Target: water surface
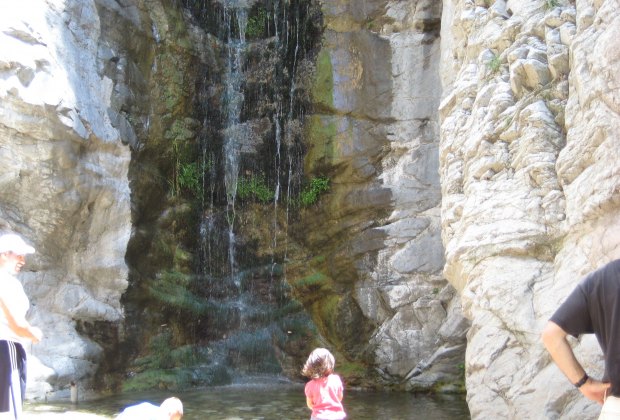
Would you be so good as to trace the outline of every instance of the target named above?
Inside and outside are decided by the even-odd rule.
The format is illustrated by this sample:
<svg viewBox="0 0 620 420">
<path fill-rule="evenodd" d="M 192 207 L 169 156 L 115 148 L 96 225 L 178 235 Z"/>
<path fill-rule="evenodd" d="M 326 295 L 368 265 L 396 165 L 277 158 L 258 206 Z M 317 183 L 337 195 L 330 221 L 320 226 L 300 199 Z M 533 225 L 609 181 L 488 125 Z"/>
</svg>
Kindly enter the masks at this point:
<svg viewBox="0 0 620 420">
<path fill-rule="evenodd" d="M 158 404 L 169 396 L 176 395 L 183 401 L 185 410 L 184 420 L 252 420 L 273 419 L 306 420 L 310 419 L 310 411 L 305 406 L 305 399 L 302 385 L 292 385 L 252 385 L 202 388 L 175 393 L 156 392 L 124 394 L 95 401 L 82 402 L 76 407 L 69 404 L 52 404 L 28 407 L 29 412 L 45 410 L 52 412 L 70 412 L 95 413 L 111 419 L 126 406 L 146 401 Z M 345 390 L 344 404 L 349 420 L 417 419 L 450 420 L 470 419 L 470 415 L 463 396 L 423 396 L 400 392 L 380 392 Z"/>
</svg>

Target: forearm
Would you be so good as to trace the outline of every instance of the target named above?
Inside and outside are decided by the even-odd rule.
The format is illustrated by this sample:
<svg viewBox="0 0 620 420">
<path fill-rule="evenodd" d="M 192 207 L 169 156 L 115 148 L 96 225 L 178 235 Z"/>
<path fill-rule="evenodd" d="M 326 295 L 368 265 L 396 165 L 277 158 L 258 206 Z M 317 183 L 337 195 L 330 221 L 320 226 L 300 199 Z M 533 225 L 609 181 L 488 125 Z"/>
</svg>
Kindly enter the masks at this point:
<svg viewBox="0 0 620 420">
<path fill-rule="evenodd" d="M 26 322 L 23 324 L 16 324 L 12 325 L 9 323 L 10 328 L 19 336 L 37 342 L 39 341 L 39 337 L 35 331 L 35 327 Z"/>
<path fill-rule="evenodd" d="M 31 340 L 37 343 L 40 339 L 40 332 L 37 328 L 32 326 L 24 319 L 19 320 L 13 316 L 9 309 L 6 305 L 3 300 L 0 299 L 0 308 L 4 314 L 4 315 L 7 320 L 9 328 L 17 335 Z"/>
<path fill-rule="evenodd" d="M 585 371 L 575 356 L 570 345 L 566 339 L 567 335 L 558 325 L 550 321 L 547 325 L 542 335 L 543 343 L 553 360 L 568 379 L 573 384 L 579 381 L 584 376 Z"/>
<path fill-rule="evenodd" d="M 545 328 L 542 335 L 542 339 L 544 345 L 559 368 L 569 380 L 573 384 L 578 383 L 584 376 L 586 372 L 576 358 L 566 338 L 567 334 L 563 329 L 556 324 L 550 321 Z M 580 392 L 589 399 L 602 404 L 611 385 L 591 378 L 587 378 L 586 382 L 579 387 Z"/>
</svg>

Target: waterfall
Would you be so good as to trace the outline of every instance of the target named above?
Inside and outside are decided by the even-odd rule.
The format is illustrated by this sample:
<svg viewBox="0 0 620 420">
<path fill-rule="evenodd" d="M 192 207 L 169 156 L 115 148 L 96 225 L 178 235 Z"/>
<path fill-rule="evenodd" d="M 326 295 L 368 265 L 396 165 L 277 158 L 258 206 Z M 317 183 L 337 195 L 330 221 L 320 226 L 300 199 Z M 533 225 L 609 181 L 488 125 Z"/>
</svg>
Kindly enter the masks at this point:
<svg viewBox="0 0 620 420">
<path fill-rule="evenodd" d="M 148 155 L 161 159 L 163 167 L 171 171 L 175 181 L 171 209 L 161 204 L 165 218 L 150 217 L 159 248 L 153 247 L 152 255 L 143 256 L 137 244 L 134 255 L 144 259 L 141 268 L 149 273 L 132 291 L 134 312 L 152 328 L 145 335 L 148 345 L 141 349 L 139 336 L 131 346 L 150 360 L 133 379 L 137 386 L 148 381 L 151 368 L 159 380 L 203 385 L 228 383 L 254 377 L 296 376 L 315 334 L 315 328 L 301 304 L 293 298 L 286 280 L 286 266 L 290 255 L 288 229 L 294 209 L 298 207 L 303 156 L 301 120 L 309 94 L 294 81 L 302 59 L 316 44 L 303 45 L 301 35 L 307 26 L 314 31 L 313 43 L 319 41 L 322 22 L 303 21 L 299 11 L 306 2 L 320 11 L 317 0 L 202 0 L 177 0 L 203 33 L 205 61 L 197 60 L 195 86 L 185 83 L 184 75 L 177 75 L 183 94 L 169 96 L 193 107 L 191 116 L 175 114 L 176 109 L 171 106 L 166 122 L 174 153 L 172 163 L 154 153 Z M 157 70 L 165 80 L 175 69 L 159 57 Z M 140 311 L 145 289 L 151 299 L 149 313 Z M 160 379 L 161 372 L 170 373 L 167 369 L 174 369 L 174 379 Z M 144 228 L 144 241 L 135 243 L 150 243 L 149 229 Z M 309 57 L 304 74 L 311 74 L 312 61 Z M 136 328 L 147 328 L 136 318 Z M 154 201 L 144 200 L 146 210 Z M 159 45 L 165 51 L 163 39 Z"/>
<path fill-rule="evenodd" d="M 244 79 L 243 70 L 244 55 L 246 46 L 245 33 L 247 22 L 247 10 L 237 5 L 241 2 L 234 1 L 225 1 L 224 14 L 225 27 L 227 28 L 227 61 L 224 81 L 225 85 L 224 112 L 226 124 L 224 130 L 224 156 L 225 160 L 224 177 L 227 204 L 226 211 L 228 226 L 228 252 L 230 275 L 239 287 L 238 281 L 235 277 L 235 201 L 238 183 L 240 146 L 242 142 L 242 136 L 246 135 L 245 131 L 240 124 L 241 107 L 243 103 L 244 97 L 242 90 L 242 84 Z M 234 37 L 233 22 L 236 22 L 238 37 Z"/>
</svg>

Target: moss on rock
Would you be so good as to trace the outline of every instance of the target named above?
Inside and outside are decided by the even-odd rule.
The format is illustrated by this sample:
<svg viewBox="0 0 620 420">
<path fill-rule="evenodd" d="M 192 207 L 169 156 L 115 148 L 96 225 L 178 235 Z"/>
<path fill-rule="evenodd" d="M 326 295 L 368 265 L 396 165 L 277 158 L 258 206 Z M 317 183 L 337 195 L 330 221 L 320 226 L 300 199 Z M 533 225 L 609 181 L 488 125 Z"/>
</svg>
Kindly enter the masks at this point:
<svg viewBox="0 0 620 420">
<path fill-rule="evenodd" d="M 334 102 L 334 90 L 333 67 L 331 57 L 328 50 L 322 49 L 318 55 L 316 65 L 316 72 L 314 84 L 312 88 L 312 96 L 315 103 L 320 107 L 324 107 L 329 109 L 333 108 Z"/>
</svg>

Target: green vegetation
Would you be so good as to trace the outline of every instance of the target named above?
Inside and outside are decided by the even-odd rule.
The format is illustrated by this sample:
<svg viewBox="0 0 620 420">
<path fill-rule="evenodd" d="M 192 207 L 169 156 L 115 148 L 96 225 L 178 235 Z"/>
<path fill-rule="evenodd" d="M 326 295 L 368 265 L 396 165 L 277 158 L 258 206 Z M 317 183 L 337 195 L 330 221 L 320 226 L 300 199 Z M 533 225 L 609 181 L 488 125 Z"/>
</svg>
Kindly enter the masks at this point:
<svg viewBox="0 0 620 420">
<path fill-rule="evenodd" d="M 338 150 L 339 129 L 334 118 L 317 115 L 311 115 L 307 117 L 305 127 L 305 137 L 308 145 L 308 149 L 304 161 L 304 167 L 307 173 L 319 173 L 322 168 L 334 166 L 336 162 L 336 157 L 339 155 Z"/>
<path fill-rule="evenodd" d="M 321 264 L 326 262 L 326 256 L 324 255 L 319 255 L 313 258 L 312 259 L 312 263 L 315 264 Z"/>
<path fill-rule="evenodd" d="M 295 281 L 294 286 L 298 288 L 302 288 L 302 287 L 306 288 L 321 287 L 329 283 L 329 279 L 324 273 L 317 272 L 310 275 Z"/>
<path fill-rule="evenodd" d="M 316 76 L 312 91 L 312 95 L 316 103 L 331 108 L 333 105 L 333 91 L 334 87 L 333 72 L 333 67 L 330 54 L 325 50 L 321 50 L 317 58 Z"/>
<path fill-rule="evenodd" d="M 179 114 L 179 110 L 185 100 L 188 89 L 185 82 L 185 69 L 179 64 L 176 53 L 170 52 L 163 52 L 158 59 L 158 63 L 161 63 L 160 71 L 157 76 L 158 83 L 159 97 L 167 112 L 165 117 L 173 117 Z"/>
<path fill-rule="evenodd" d="M 364 26 L 364 27 L 370 31 L 377 31 L 381 28 L 380 27 L 375 21 L 372 17 L 368 16 L 366 19 Z"/>
<path fill-rule="evenodd" d="M 230 376 L 224 367 L 212 364 L 212 350 L 206 347 L 189 345 L 181 346 L 174 348 L 172 332 L 168 330 L 152 337 L 148 345 L 148 355 L 135 360 L 132 367 L 135 374 L 123 384 L 123 391 L 133 391 L 149 389 L 182 389 L 198 385 L 220 385 L 230 383 Z"/>
<path fill-rule="evenodd" d="M 186 368 L 177 367 L 168 369 L 148 369 L 137 373 L 124 383 L 122 388 L 124 392 L 139 391 L 157 389 L 186 389 L 194 386 L 215 385 L 213 386 L 229 384 L 231 379 L 224 366 L 218 365 L 209 365 L 209 366 Z"/>
<path fill-rule="evenodd" d="M 310 182 L 308 186 L 302 190 L 300 197 L 300 202 L 302 206 L 309 206 L 315 204 L 318 200 L 320 195 L 326 192 L 330 189 L 330 182 L 329 178 L 325 177 L 314 177 Z"/>
<path fill-rule="evenodd" d="M 172 179 L 170 182 L 171 193 L 173 197 L 179 195 L 182 190 L 187 191 L 199 198 L 202 190 L 201 185 L 202 171 L 205 169 L 200 164 L 193 162 L 192 151 L 193 138 L 195 134 L 190 127 L 191 123 L 186 120 L 175 120 L 164 136 L 168 140 L 172 143 L 171 151 L 174 164 Z"/>
<path fill-rule="evenodd" d="M 501 60 L 499 56 L 495 55 L 494 55 L 492 59 L 487 63 L 488 68 L 490 69 L 492 73 L 496 73 L 500 70 L 501 64 Z"/>
<path fill-rule="evenodd" d="M 275 196 L 275 192 L 269 188 L 263 177 L 257 177 L 245 178 L 246 177 L 239 179 L 237 186 L 237 196 L 241 199 L 248 199 L 252 197 L 261 202 L 262 203 L 267 203 L 272 201 Z"/>
<path fill-rule="evenodd" d="M 193 131 L 189 128 L 187 122 L 177 119 L 173 123 L 169 129 L 165 132 L 164 137 L 168 140 L 172 140 L 175 152 L 180 153 L 183 143 L 191 139 L 194 135 Z"/>
<path fill-rule="evenodd" d="M 459 377 L 455 383 L 456 392 L 464 394 L 466 393 L 465 380 L 465 364 L 463 363 L 458 363 L 457 368 L 459 373 Z"/>
<path fill-rule="evenodd" d="M 275 191 L 269 187 L 263 176 L 255 177 L 243 177 L 238 180 L 236 193 L 238 198 L 245 200 L 255 200 L 263 204 L 271 203 L 275 197 Z M 297 200 L 300 206 L 307 207 L 316 204 L 322 194 L 330 190 L 330 180 L 326 177 L 314 177 L 301 192 Z M 193 167 L 187 168 L 187 172 L 181 172 L 180 178 L 187 173 L 188 180 L 179 181 L 179 185 L 191 189 L 198 182 L 195 178 L 197 174 Z"/>
<path fill-rule="evenodd" d="M 335 370 L 339 373 L 348 378 L 353 376 L 356 377 L 362 377 L 366 376 L 367 368 L 362 363 L 343 361 L 345 362 L 337 363 Z"/>
<path fill-rule="evenodd" d="M 198 163 L 195 162 L 191 163 L 180 163 L 178 170 L 178 186 L 181 188 L 189 191 L 196 196 L 200 195 L 202 190 L 201 185 L 201 172 Z"/>
<path fill-rule="evenodd" d="M 285 320 L 290 316 L 298 313 L 303 311 L 303 305 L 299 301 L 291 300 L 283 306 L 278 308 L 272 312 L 272 319 Z"/>
<path fill-rule="evenodd" d="M 204 299 L 193 294 L 188 288 L 192 281 L 192 279 L 190 275 L 174 270 L 168 270 L 160 273 L 150 288 L 151 295 L 167 307 L 187 311 L 197 315 L 204 314 L 209 308 Z"/>
<path fill-rule="evenodd" d="M 338 307 L 341 301 L 341 297 L 337 295 L 331 295 L 331 296 L 323 300 L 321 306 L 321 311 L 323 315 L 322 319 L 335 324 Z"/>
<path fill-rule="evenodd" d="M 172 339 L 172 334 L 170 331 L 166 331 L 152 337 L 149 343 L 150 354 L 145 357 L 137 359 L 135 362 L 137 366 L 141 366 L 145 368 L 160 369 L 166 369 L 174 367 L 174 365 L 170 350 Z"/>
<path fill-rule="evenodd" d="M 127 392 L 151 389 L 171 389 L 184 388 L 187 386 L 183 386 L 176 369 L 154 369 L 138 373 L 123 384 L 123 391 Z"/>
<path fill-rule="evenodd" d="M 341 297 L 335 294 L 330 294 L 329 296 L 325 296 L 318 302 L 313 305 L 313 310 L 316 314 L 314 319 L 319 319 L 323 327 L 321 333 L 327 335 L 336 347 L 339 347 L 342 343 L 342 337 L 334 333 L 338 330 L 336 326 L 338 320 L 339 308 L 341 301 Z"/>
<path fill-rule="evenodd" d="M 559 6 L 559 0 L 545 0 L 545 4 L 544 5 L 546 10 L 549 10 Z"/>
<path fill-rule="evenodd" d="M 201 198 L 203 193 L 203 174 L 209 170 L 209 163 L 205 164 L 194 162 L 183 162 L 179 152 L 175 161 L 173 177 L 170 183 L 172 196 L 178 196 L 182 191 L 189 193 L 196 198 Z"/>
<path fill-rule="evenodd" d="M 255 14 L 249 17 L 247 23 L 245 33 L 247 38 L 254 39 L 261 37 L 264 33 L 267 25 L 268 19 L 268 14 L 266 9 L 261 7 L 257 10 Z"/>
</svg>

